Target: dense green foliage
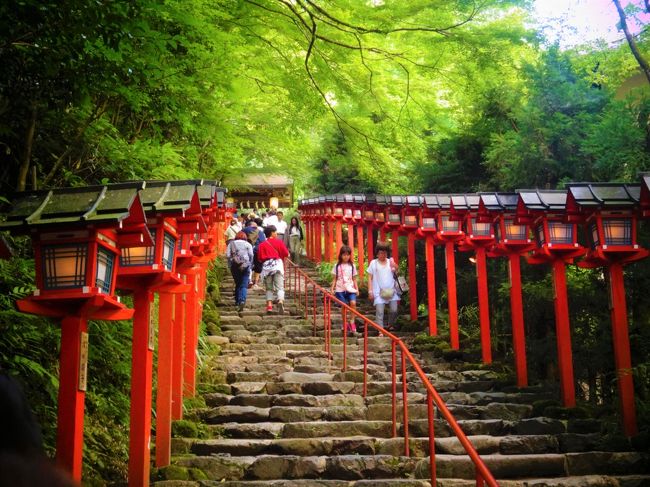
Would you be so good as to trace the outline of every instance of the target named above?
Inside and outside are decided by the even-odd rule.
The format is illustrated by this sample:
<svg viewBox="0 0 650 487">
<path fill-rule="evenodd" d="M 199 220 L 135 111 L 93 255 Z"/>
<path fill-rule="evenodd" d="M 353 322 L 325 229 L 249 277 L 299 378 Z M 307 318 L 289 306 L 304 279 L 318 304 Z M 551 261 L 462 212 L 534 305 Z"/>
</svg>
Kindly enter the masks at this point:
<svg viewBox="0 0 650 487">
<path fill-rule="evenodd" d="M 86 0 L 8 0 L 0 5 L 0 202 L 15 190 L 148 178 L 222 177 L 258 171 L 287 173 L 296 180 L 298 194 L 341 192 L 447 192 L 560 186 L 570 180 L 635 180 L 637 171 L 650 168 L 650 97 L 647 89 L 616 94 L 622 83 L 639 69 L 626 44 L 592 44 L 566 50 L 547 45 L 541 32 L 530 27 L 530 0 L 370 0 L 136 0 L 130 1 Z M 59 330 L 51 321 L 14 312 L 14 300 L 32 292 L 33 271 L 28 242 L 17 240 L 18 258 L 0 264 L 0 367 L 22 378 L 42 424 L 47 448 L 52 451 L 55 431 Z M 92 323 L 87 406 L 85 480 L 113 482 L 125 478 L 131 326 L 127 323 Z M 600 272 L 568 268 L 576 358 L 576 373 L 583 399 L 614 408 L 615 388 L 605 281 Z M 546 266 L 524 266 L 526 321 L 531 379 L 555 383 L 552 290 Z M 631 332 L 641 424 L 650 425 L 650 301 L 647 296 L 650 265 L 645 261 L 630 266 L 627 272 Z M 511 361 L 506 268 L 502 260 L 490 260 L 490 295 L 496 356 Z M 478 336 L 474 274 L 466 258 L 459 258 L 458 287 L 464 341 L 471 343 Z M 445 278 L 443 266 L 437 266 L 439 317 L 444 332 Z M 647 57 L 650 45 L 647 29 L 635 38 L 642 54 Z M 626 10 L 632 15 L 642 4 L 637 0 Z M 642 229 L 642 242 L 650 245 L 647 229 Z M 417 286 L 424 297 L 424 281 Z"/>
</svg>

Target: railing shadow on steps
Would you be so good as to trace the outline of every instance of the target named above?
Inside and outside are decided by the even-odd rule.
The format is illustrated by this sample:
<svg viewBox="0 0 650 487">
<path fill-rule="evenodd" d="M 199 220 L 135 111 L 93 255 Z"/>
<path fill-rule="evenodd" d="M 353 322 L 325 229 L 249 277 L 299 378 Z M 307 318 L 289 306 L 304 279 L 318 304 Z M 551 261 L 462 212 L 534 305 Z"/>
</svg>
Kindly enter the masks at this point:
<svg viewBox="0 0 650 487">
<path fill-rule="evenodd" d="M 331 306 L 333 302 L 342 307 L 343 323 L 347 323 L 348 312 L 363 322 L 363 398 L 367 396 L 368 340 L 370 327 L 391 340 L 392 370 L 392 437 L 397 437 L 397 349 L 400 350 L 402 385 L 402 410 L 404 442 L 404 456 L 410 456 L 408 418 L 407 361 L 418 375 L 427 392 L 427 404 L 431 485 L 436 486 L 435 442 L 434 425 L 434 403 L 440 414 L 447 422 L 475 466 L 477 486 L 499 487 L 497 482 L 427 376 L 402 340 L 362 314 L 336 298 L 333 294 L 321 286 L 304 272 L 301 268 L 287 258 L 285 264 L 285 292 L 292 295 L 299 307 L 303 308 L 304 318 L 312 321 L 314 336 L 317 331 L 317 309 L 322 300 L 323 312 L 323 327 L 325 342 L 325 352 L 331 364 L 333 356 L 331 349 Z M 342 372 L 347 371 L 347 327 L 343 326 Z"/>
</svg>

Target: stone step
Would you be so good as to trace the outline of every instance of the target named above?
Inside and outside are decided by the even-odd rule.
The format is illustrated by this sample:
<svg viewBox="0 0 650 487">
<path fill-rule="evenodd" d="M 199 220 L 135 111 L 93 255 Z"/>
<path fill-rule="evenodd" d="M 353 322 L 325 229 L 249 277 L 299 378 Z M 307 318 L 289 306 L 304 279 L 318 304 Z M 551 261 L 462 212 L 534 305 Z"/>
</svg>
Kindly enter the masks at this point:
<svg viewBox="0 0 650 487">
<path fill-rule="evenodd" d="M 313 395 L 299 394 L 272 395 L 264 394 L 250 394 L 230 395 L 219 393 L 213 393 L 204 395 L 205 403 L 210 407 L 217 407 L 229 405 L 244 406 L 251 406 L 264 408 L 279 407 L 308 407 L 320 408 L 343 407 L 355 408 L 355 413 L 362 415 L 357 419 L 390 419 L 392 415 L 392 396 L 388 394 L 373 396 L 364 399 L 362 395 L 356 394 Z M 513 403 L 490 403 L 482 406 L 472 405 L 449 405 L 448 407 L 456 419 L 491 419 L 518 420 L 530 418 L 533 406 Z M 417 393 L 408 393 L 409 407 L 409 418 L 414 419 L 419 419 L 416 414 L 426 417 L 425 413 L 426 395 Z M 397 399 L 397 409 L 401 417 L 401 393 Z M 364 411 L 357 411 L 360 407 Z"/>
<path fill-rule="evenodd" d="M 404 478 L 413 477 L 423 479 L 429 478 L 429 458 L 386 455 L 356 455 L 315 456 L 281 455 L 239 456 L 201 456 L 178 458 L 175 462 L 181 466 L 201 469 L 212 480 L 257 480 L 326 478 L 330 479 L 351 480 L 382 478 Z M 498 454 L 483 455 L 482 459 L 497 479 L 510 479 L 543 477 L 545 478 L 579 476 L 584 474 L 584 469 L 589 465 L 592 473 L 599 475 L 647 474 L 650 461 L 647 454 L 633 453 L 591 452 L 590 453 L 502 455 Z M 438 478 L 475 479 L 475 468 L 468 456 L 436 454 L 436 469 Z"/>
<path fill-rule="evenodd" d="M 386 454 L 399 456 L 404 453 L 404 437 L 386 438 L 379 438 L 368 436 L 351 436 L 334 438 L 328 437 L 276 439 L 215 439 L 203 440 L 183 438 L 174 438 L 172 444 L 172 454 L 192 454 L 204 456 L 214 455 L 253 456 L 266 454 L 312 456 L 357 454 Z M 557 436 L 549 435 L 507 436 L 499 437 L 475 435 L 468 437 L 480 455 L 490 455 L 494 454 L 511 455 L 558 453 L 574 453 L 582 451 L 563 448 L 572 443 L 565 443 Z M 463 455 L 467 454 L 457 437 L 435 438 L 436 454 Z M 410 456 L 425 457 L 429 455 L 429 437 L 409 437 Z M 584 442 L 593 441 L 588 435 L 582 435 Z"/>
<path fill-rule="evenodd" d="M 200 483 L 192 481 L 160 481 L 153 484 L 158 487 L 278 487 L 400 487 L 430 487 L 430 482 L 422 479 L 394 479 L 347 480 L 306 479 L 255 481 L 204 481 Z M 591 475 L 586 476 L 547 478 L 543 479 L 529 478 L 522 480 L 500 480 L 498 484 L 502 487 L 645 487 L 650 484 L 650 476 L 635 475 L 623 476 L 612 476 Z M 452 479 L 437 479 L 437 487 L 476 487 L 475 480 Z"/>
<path fill-rule="evenodd" d="M 215 435 L 233 438 L 268 438 L 264 434 L 260 437 L 258 429 L 265 429 L 268 424 L 275 424 L 273 438 L 298 438 L 364 436 L 373 436 L 379 438 L 388 438 L 392 436 L 392 420 L 360 420 L 356 418 L 352 420 L 338 419 L 345 414 L 353 414 L 353 408 L 347 407 L 310 408 L 294 407 L 278 407 L 266 408 L 251 406 L 236 406 L 228 405 L 204 411 L 201 415 L 204 423 L 220 426 L 213 429 Z M 458 424 L 466 435 L 477 436 L 487 435 L 492 436 L 530 436 L 551 435 L 559 437 L 567 433 L 567 426 L 562 421 L 541 417 L 507 421 L 499 419 L 469 420 L 458 420 Z M 409 435 L 416 437 L 428 436 L 428 419 L 409 418 Z M 434 424 L 437 438 L 455 437 L 445 419 L 435 419 Z M 397 424 L 397 434 L 404 434 L 403 425 Z M 307 418 L 300 422 L 300 416 L 312 415 L 314 419 Z M 564 436 L 567 445 L 574 438 Z M 316 419 L 319 415 L 327 418 L 323 420 Z M 414 412 L 422 409 L 416 406 Z M 421 411 L 420 416 L 427 416 Z"/>
</svg>

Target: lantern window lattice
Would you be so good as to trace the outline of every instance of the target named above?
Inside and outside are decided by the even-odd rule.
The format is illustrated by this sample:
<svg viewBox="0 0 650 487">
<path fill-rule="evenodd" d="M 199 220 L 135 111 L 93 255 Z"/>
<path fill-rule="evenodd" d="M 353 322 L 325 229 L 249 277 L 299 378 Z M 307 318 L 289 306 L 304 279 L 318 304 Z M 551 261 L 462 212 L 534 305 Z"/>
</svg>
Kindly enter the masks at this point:
<svg viewBox="0 0 650 487">
<path fill-rule="evenodd" d="M 549 235 L 550 243 L 555 244 L 572 244 L 574 240 L 573 230 L 574 228 L 573 224 L 568 224 L 561 222 L 553 221 L 548 222 Z"/>
<path fill-rule="evenodd" d="M 49 245 L 43 247 L 43 284 L 45 289 L 79 288 L 86 284 L 86 269 L 88 257 L 88 244 L 63 244 L 61 245 Z"/>
<path fill-rule="evenodd" d="M 471 220 L 471 234 L 475 236 L 491 236 L 491 227 L 490 223 L 477 222 L 477 218 L 473 217 Z"/>
<path fill-rule="evenodd" d="M 134 247 L 122 249 L 122 255 L 120 259 L 120 264 L 123 266 L 141 266 L 152 265 L 154 264 L 155 250 L 155 246 L 150 246 L 146 247 Z M 153 241 L 156 242 L 156 229 L 150 230 Z"/>
<path fill-rule="evenodd" d="M 606 245 L 619 246 L 627 246 L 632 245 L 632 219 L 603 219 L 604 240 Z"/>
<path fill-rule="evenodd" d="M 442 230 L 445 231 L 455 232 L 459 231 L 460 222 L 451 220 L 449 215 L 445 215 L 441 217 Z"/>
<path fill-rule="evenodd" d="M 512 220 L 505 220 L 505 238 L 509 240 L 526 240 L 528 236 L 528 229 L 526 225 L 519 225 L 515 224 Z"/>
<path fill-rule="evenodd" d="M 114 270 L 115 256 L 113 253 L 99 247 L 97 254 L 97 268 L 95 282 L 96 287 L 100 289 L 104 293 L 108 294 L 111 290 L 111 286 Z"/>
<path fill-rule="evenodd" d="M 164 236 L 163 247 L 163 253 L 162 262 L 165 269 L 171 271 L 173 266 L 174 255 L 176 240 L 173 236 L 166 232 L 165 232 Z"/>
</svg>

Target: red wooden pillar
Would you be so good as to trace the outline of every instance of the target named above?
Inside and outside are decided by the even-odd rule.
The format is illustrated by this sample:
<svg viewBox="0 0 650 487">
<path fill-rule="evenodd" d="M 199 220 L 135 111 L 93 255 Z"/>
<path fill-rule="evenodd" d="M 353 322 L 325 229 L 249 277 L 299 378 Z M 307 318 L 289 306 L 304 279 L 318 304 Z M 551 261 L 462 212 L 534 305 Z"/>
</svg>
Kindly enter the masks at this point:
<svg viewBox="0 0 650 487">
<path fill-rule="evenodd" d="M 448 303 L 450 334 L 450 344 L 452 349 L 457 350 L 460 348 L 459 339 L 459 333 L 456 286 L 455 264 L 454 241 L 445 241 L 445 254 L 447 281 Z"/>
<path fill-rule="evenodd" d="M 169 466 L 171 453 L 171 426 L 173 359 L 173 328 L 175 316 L 174 304 L 175 300 L 171 293 L 159 293 L 159 310 L 157 372 L 156 415 L 156 467 Z"/>
<path fill-rule="evenodd" d="M 311 233 L 311 246 L 314 258 L 314 262 L 320 263 L 321 259 L 321 224 L 320 220 L 315 220 L 312 222 Z"/>
<path fill-rule="evenodd" d="M 408 261 L 409 283 L 410 291 L 409 299 L 410 303 L 410 318 L 413 322 L 417 320 L 418 313 L 417 292 L 416 287 L 417 283 L 416 276 L 416 261 L 415 244 L 416 236 L 414 232 L 410 231 L 408 234 L 408 249 L 407 253 Z"/>
<path fill-rule="evenodd" d="M 561 394 L 564 407 L 572 407 L 576 406 L 573 367 L 571 336 L 567 291 L 565 262 L 560 259 L 556 259 L 552 263 L 554 290 L 554 297 L 556 328 L 556 336 Z"/>
<path fill-rule="evenodd" d="M 84 420 L 85 385 L 88 337 L 87 332 L 87 318 L 78 316 L 68 316 L 61 321 L 61 339 L 58 405 L 57 444 L 56 457 L 57 463 L 72 476 L 73 480 L 80 482 L 82 469 L 83 436 Z M 86 354 L 82 360 L 82 353 Z M 83 374 L 83 381 L 79 380 Z"/>
<path fill-rule="evenodd" d="M 369 262 L 375 258 L 374 251 L 374 228 L 370 225 L 367 230 L 367 250 L 368 260 Z"/>
<path fill-rule="evenodd" d="M 425 243 L 426 245 L 427 280 L 427 295 L 429 319 L 429 332 L 430 336 L 437 336 L 436 298 L 435 277 L 434 240 L 433 236 L 427 235 Z"/>
<path fill-rule="evenodd" d="M 487 264 L 486 251 L 485 247 L 477 247 L 475 251 L 479 309 L 480 328 L 482 356 L 483 363 L 488 364 L 492 363 L 491 346 L 491 337 L 489 309 L 487 273 Z"/>
<path fill-rule="evenodd" d="M 311 219 L 308 223 L 308 241 L 309 259 L 315 262 L 316 258 L 315 233 L 315 226 L 316 222 Z"/>
<path fill-rule="evenodd" d="M 338 256 L 338 252 L 343 244 L 342 235 L 342 221 L 337 219 L 335 223 L 335 227 L 336 235 L 335 233 L 336 241 L 336 246 L 333 253 L 332 257 L 332 261 L 336 261 Z"/>
<path fill-rule="evenodd" d="M 314 226 L 315 222 L 311 220 L 307 222 L 307 246 L 308 258 L 313 261 L 315 260 L 315 249 L 314 240 L 315 242 L 314 233 Z"/>
<path fill-rule="evenodd" d="M 347 227 L 348 245 L 352 250 L 352 257 L 354 257 L 355 248 L 354 241 L 354 224 L 348 222 Z"/>
<path fill-rule="evenodd" d="M 324 257 L 326 262 L 332 262 L 332 247 L 333 233 L 332 229 L 333 223 L 331 220 L 326 220 L 325 223 L 324 248 Z"/>
<path fill-rule="evenodd" d="M 628 319 L 624 284 L 623 263 L 611 263 L 608 267 L 609 281 L 610 287 L 612 334 L 615 362 L 617 373 L 617 378 L 624 432 L 627 437 L 634 436 L 638 433 L 635 407 L 633 378 L 628 329 Z"/>
<path fill-rule="evenodd" d="M 509 263 L 510 291 L 511 309 L 512 329 L 513 345 L 518 388 L 528 386 L 527 375 L 527 365 L 525 343 L 525 337 L 522 296 L 520 257 L 518 253 L 508 253 Z"/>
<path fill-rule="evenodd" d="M 153 338 L 155 334 L 151 320 L 151 306 L 153 295 L 146 287 L 135 291 L 133 299 L 135 312 L 133 320 L 132 366 L 131 390 L 130 435 L 128 477 L 129 487 L 136 487 L 149 485 L 150 464 L 150 442 L 151 420 L 152 386 Z"/>
<path fill-rule="evenodd" d="M 357 244 L 357 249 L 358 269 L 359 279 L 363 281 L 365 271 L 364 267 L 365 265 L 364 256 L 364 252 L 363 243 L 364 245 L 363 236 L 363 224 L 359 223 L 356 227 L 357 232 L 357 236 L 356 240 Z"/>
<path fill-rule="evenodd" d="M 386 231 L 384 227 L 381 227 L 379 230 L 379 240 L 383 242 L 386 242 Z"/>
<path fill-rule="evenodd" d="M 196 267 L 188 272 L 188 281 L 191 285 L 191 290 L 186 296 L 185 333 L 183 378 L 184 382 L 183 397 L 194 397 L 196 388 L 196 356 L 195 343 L 198 339 L 197 332 L 198 300 L 198 273 Z"/>
<path fill-rule="evenodd" d="M 172 419 L 177 420 L 182 419 L 183 403 L 183 376 L 185 321 L 185 312 L 186 308 L 185 304 L 186 298 L 186 294 L 175 294 L 175 310 L 173 324 L 173 341 L 172 364 L 172 407 L 171 411 Z"/>
<path fill-rule="evenodd" d="M 399 266 L 399 233 L 397 230 L 393 230 L 391 234 L 392 252 L 392 257 L 395 263 Z"/>
</svg>

